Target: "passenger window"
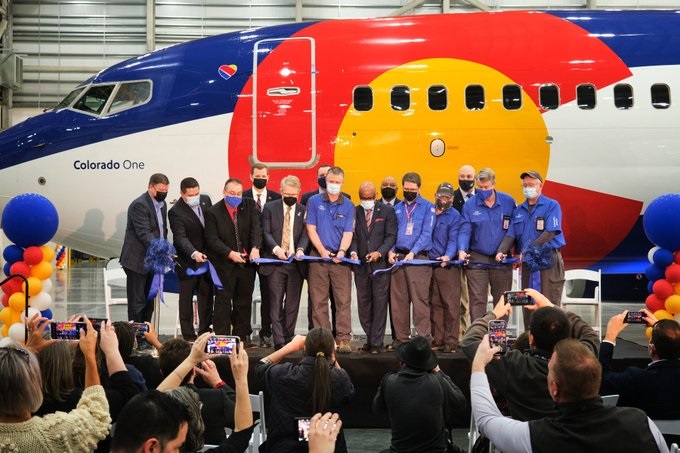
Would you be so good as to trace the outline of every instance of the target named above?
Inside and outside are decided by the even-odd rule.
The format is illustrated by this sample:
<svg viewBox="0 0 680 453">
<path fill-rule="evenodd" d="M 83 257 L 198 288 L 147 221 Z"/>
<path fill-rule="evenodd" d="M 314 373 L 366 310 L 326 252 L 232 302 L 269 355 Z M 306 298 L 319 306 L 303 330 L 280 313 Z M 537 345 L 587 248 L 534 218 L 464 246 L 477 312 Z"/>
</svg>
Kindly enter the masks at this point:
<svg viewBox="0 0 680 453">
<path fill-rule="evenodd" d="M 582 84 L 577 86 L 577 103 L 580 109 L 587 110 L 591 110 L 595 108 L 596 102 L 596 90 L 593 84 Z"/>
<path fill-rule="evenodd" d="M 355 88 L 353 94 L 353 103 L 355 111 L 370 111 L 373 106 L 373 95 L 371 87 L 365 86 L 359 86 Z"/>
<path fill-rule="evenodd" d="M 518 85 L 505 85 L 502 90 L 503 98 L 503 105 L 505 109 L 510 110 L 517 110 L 521 108 L 522 102 L 522 96 L 521 87 Z"/>
<path fill-rule="evenodd" d="M 553 84 L 547 84 L 539 87 L 539 100 L 541 108 L 545 110 L 553 110 L 559 108 L 559 91 L 557 86 Z"/>
<path fill-rule="evenodd" d="M 431 110 L 439 111 L 447 109 L 447 90 L 445 86 L 441 85 L 434 85 L 428 88 L 428 105 Z"/>
<path fill-rule="evenodd" d="M 653 84 L 651 87 L 651 92 L 652 106 L 657 109 L 667 109 L 670 105 L 670 89 L 668 85 L 664 84 Z"/>
<path fill-rule="evenodd" d="M 409 87 L 401 85 L 393 87 L 391 91 L 391 106 L 393 110 L 402 111 L 408 110 L 410 106 L 410 91 Z"/>
<path fill-rule="evenodd" d="M 141 81 L 137 82 L 122 83 L 116 93 L 110 108 L 109 109 L 109 113 L 116 113 L 147 102 L 151 95 L 151 83 L 148 81 Z"/>
<path fill-rule="evenodd" d="M 71 92 L 60 102 L 56 105 L 54 109 L 55 111 L 60 109 L 67 108 L 80 94 L 84 89 L 86 87 L 81 87 L 76 89 Z"/>
<path fill-rule="evenodd" d="M 90 87 L 86 93 L 80 98 L 73 108 L 84 112 L 97 114 L 101 113 L 108 99 L 112 92 L 115 85 L 99 85 Z"/>
<path fill-rule="evenodd" d="M 615 106 L 619 109 L 629 109 L 633 107 L 633 91 L 631 85 L 627 84 L 617 84 L 614 88 L 614 96 Z"/>
<path fill-rule="evenodd" d="M 468 85 L 465 90 L 465 101 L 467 109 L 472 110 L 480 110 L 484 108 L 485 104 L 484 88 L 480 85 Z"/>
</svg>

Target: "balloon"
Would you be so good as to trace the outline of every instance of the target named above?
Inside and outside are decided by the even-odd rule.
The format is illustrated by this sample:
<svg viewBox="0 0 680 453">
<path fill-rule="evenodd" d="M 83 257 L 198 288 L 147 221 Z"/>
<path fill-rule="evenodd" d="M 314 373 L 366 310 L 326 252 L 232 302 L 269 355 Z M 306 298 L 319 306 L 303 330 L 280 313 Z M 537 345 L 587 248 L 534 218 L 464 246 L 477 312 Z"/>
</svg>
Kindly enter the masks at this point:
<svg viewBox="0 0 680 453">
<path fill-rule="evenodd" d="M 655 282 L 653 281 L 648 281 L 647 286 L 647 292 L 649 293 L 653 293 L 653 286 Z"/>
<path fill-rule="evenodd" d="M 11 324 L 11 315 L 12 309 L 8 307 L 1 309 L 0 312 L 0 322 L 3 324 Z"/>
<path fill-rule="evenodd" d="M 27 248 L 24 252 L 24 260 L 27 264 L 32 265 L 37 264 L 43 260 L 43 256 L 41 248 L 37 246 L 32 246 Z"/>
<path fill-rule="evenodd" d="M 651 327 L 647 327 L 645 331 L 645 335 L 648 341 L 650 341 L 651 340 L 651 336 L 653 328 Z"/>
<path fill-rule="evenodd" d="M 41 195 L 32 193 L 18 195 L 9 201 L 2 212 L 2 224 L 5 235 L 16 245 L 24 247 L 46 244 L 54 235 L 58 227 L 58 214 L 56 208 L 48 199 Z"/>
<path fill-rule="evenodd" d="M 664 279 L 658 279 L 653 284 L 653 292 L 658 298 L 665 301 L 668 297 L 674 293 L 674 288 L 672 284 L 668 281 Z"/>
<path fill-rule="evenodd" d="M 2 304 L 4 307 L 8 307 L 9 305 L 9 299 L 10 295 L 8 294 L 3 294 L 2 297 Z"/>
<path fill-rule="evenodd" d="M 659 310 L 665 309 L 665 300 L 659 298 L 654 294 L 650 294 L 646 299 L 645 303 L 647 308 L 653 313 Z"/>
<path fill-rule="evenodd" d="M 653 255 L 653 262 L 658 266 L 663 268 L 668 266 L 673 263 L 673 258 L 674 260 L 673 254 L 670 250 L 664 249 L 658 249 Z"/>
<path fill-rule="evenodd" d="M 34 315 L 39 314 L 40 314 L 40 311 L 33 307 L 29 307 L 28 312 L 28 320 L 30 320 Z M 20 316 L 21 322 L 25 324 L 26 320 L 25 313 L 23 310 Z"/>
<path fill-rule="evenodd" d="M 665 275 L 667 280 L 672 283 L 679 283 L 680 281 L 680 264 L 676 264 L 674 263 L 667 267 L 665 271 Z"/>
<path fill-rule="evenodd" d="M 21 275 L 27 278 L 31 276 L 31 269 L 28 264 L 22 261 L 18 261 L 11 265 L 10 270 L 10 274 L 14 275 L 16 274 Z"/>
<path fill-rule="evenodd" d="M 42 282 L 40 278 L 34 277 L 28 277 L 28 292 L 30 297 L 36 295 L 42 291 Z M 26 283 L 22 283 L 22 291 L 25 292 L 26 290 Z"/>
<path fill-rule="evenodd" d="M 676 264 L 680 264 L 680 250 L 678 250 L 674 252 L 674 261 Z"/>
<path fill-rule="evenodd" d="M 21 321 L 21 312 L 19 312 L 12 310 L 10 314 L 11 317 L 9 325 L 10 324 L 11 325 L 15 323 L 20 323 Z"/>
<path fill-rule="evenodd" d="M 54 259 L 55 255 L 55 252 L 53 248 L 47 245 L 44 245 L 40 247 L 43 254 L 43 261 L 50 262 Z"/>
<path fill-rule="evenodd" d="M 22 323 L 18 322 L 11 325 L 8 332 L 8 336 L 13 340 L 18 343 L 25 343 L 25 333 L 26 331 L 25 327 Z"/>
<path fill-rule="evenodd" d="M 0 348 L 6 347 L 15 343 L 12 339 L 8 337 L 3 337 L 5 338 L 0 339 Z"/>
<path fill-rule="evenodd" d="M 21 291 L 21 289 L 23 281 L 19 278 L 15 278 L 13 279 L 8 281 L 1 285 L 0 287 L 6 295 L 7 294 L 12 294 L 18 291 Z"/>
<path fill-rule="evenodd" d="M 42 261 L 37 264 L 31 267 L 31 275 L 41 280 L 48 279 L 51 275 L 53 271 L 53 267 L 48 261 Z"/>
<path fill-rule="evenodd" d="M 647 259 L 648 258 L 649 263 L 654 263 L 654 259 L 653 258 L 654 254 L 656 251 L 661 249 L 661 247 L 655 246 L 648 251 Z"/>
<path fill-rule="evenodd" d="M 13 263 L 8 262 L 7 261 L 3 267 L 3 269 L 4 275 L 7 276 L 11 275 L 11 264 Z"/>
<path fill-rule="evenodd" d="M 6 247 L 3 252 L 3 256 L 6 262 L 13 263 L 19 261 L 23 259 L 23 252 L 24 252 L 23 248 L 13 244 Z"/>
<path fill-rule="evenodd" d="M 52 299 L 50 295 L 44 292 L 42 292 L 34 296 L 29 299 L 30 306 L 34 307 L 40 311 L 46 310 L 52 303 Z"/>
<path fill-rule="evenodd" d="M 673 314 L 669 313 L 666 309 L 660 309 L 662 310 L 658 310 L 653 313 L 655 318 L 658 320 L 667 319 L 673 319 Z"/>
<path fill-rule="evenodd" d="M 53 318 L 53 314 L 51 309 L 47 309 L 40 312 L 42 317 L 46 318 L 51 320 Z"/>
<path fill-rule="evenodd" d="M 0 330 L 0 335 L 1 333 L 3 337 L 8 337 L 9 332 L 10 324 L 4 324 Z"/>
<path fill-rule="evenodd" d="M 676 294 L 680 294 L 680 283 L 676 283 L 678 284 L 674 284 L 674 293 Z"/>
<path fill-rule="evenodd" d="M 25 301 L 26 303 L 25 293 L 21 292 L 17 292 L 10 295 L 9 300 L 9 306 L 13 311 L 18 312 L 25 310 Z"/>
<path fill-rule="evenodd" d="M 659 279 L 664 278 L 665 273 L 664 275 L 665 270 L 661 268 L 660 268 L 654 264 L 650 264 L 645 270 L 645 274 L 648 279 L 652 281 L 655 281 Z"/>
<path fill-rule="evenodd" d="M 49 279 L 46 279 L 42 280 L 42 288 L 43 292 L 47 292 L 48 293 L 52 290 L 53 286 L 52 280 L 48 278 Z"/>
<path fill-rule="evenodd" d="M 680 322 L 680 313 L 674 315 L 674 319 L 679 322 Z"/>
<path fill-rule="evenodd" d="M 665 310 L 673 314 L 677 314 L 680 313 L 680 295 L 673 294 L 666 299 L 665 300 Z"/>
<path fill-rule="evenodd" d="M 644 230 L 648 238 L 655 244 L 661 247 L 674 251 L 680 249 L 680 236 L 677 231 L 680 231 L 680 194 L 665 194 L 653 200 L 647 207 L 643 219 L 643 224 Z"/>
</svg>

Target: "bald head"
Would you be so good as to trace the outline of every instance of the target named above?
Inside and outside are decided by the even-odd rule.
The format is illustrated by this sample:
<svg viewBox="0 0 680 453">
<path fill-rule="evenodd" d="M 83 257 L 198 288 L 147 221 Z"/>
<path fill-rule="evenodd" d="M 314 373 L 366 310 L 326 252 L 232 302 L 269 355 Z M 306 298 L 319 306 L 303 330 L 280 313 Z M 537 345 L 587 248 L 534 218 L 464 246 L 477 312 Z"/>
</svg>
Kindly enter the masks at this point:
<svg viewBox="0 0 680 453">
<path fill-rule="evenodd" d="M 383 179 L 380 187 L 381 191 L 381 195 L 384 200 L 390 201 L 394 199 L 396 195 L 396 192 L 398 188 L 397 180 L 392 176 L 388 176 Z"/>
<path fill-rule="evenodd" d="M 376 198 L 376 189 L 374 184 L 369 181 L 361 183 L 359 190 L 359 196 L 360 200 L 370 200 Z"/>
<path fill-rule="evenodd" d="M 458 175 L 459 179 L 464 180 L 474 180 L 475 176 L 475 168 L 470 165 L 463 165 L 459 170 Z"/>
</svg>

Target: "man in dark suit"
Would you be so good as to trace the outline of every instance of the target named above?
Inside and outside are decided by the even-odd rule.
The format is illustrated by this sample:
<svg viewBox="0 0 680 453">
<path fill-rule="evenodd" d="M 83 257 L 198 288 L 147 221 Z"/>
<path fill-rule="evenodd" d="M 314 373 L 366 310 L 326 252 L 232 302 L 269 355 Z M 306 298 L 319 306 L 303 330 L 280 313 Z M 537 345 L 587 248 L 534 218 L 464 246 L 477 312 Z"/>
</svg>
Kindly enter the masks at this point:
<svg viewBox="0 0 680 453">
<path fill-rule="evenodd" d="M 474 185 L 476 173 L 474 168 L 470 165 L 464 165 L 459 169 L 458 176 L 458 183 L 459 187 L 454 191 L 453 206 L 458 212 L 462 214 L 463 205 L 475 195 Z M 469 295 L 467 281 L 467 277 L 464 268 L 461 273 L 461 296 L 460 319 L 460 337 L 462 337 L 470 324 L 469 313 Z"/>
<path fill-rule="evenodd" d="M 283 199 L 266 204 L 262 214 L 263 244 L 262 257 L 285 260 L 292 256 L 302 256 L 310 244 L 305 225 L 306 207 L 297 202 L 301 187 L 300 180 L 295 176 L 286 176 L 281 183 L 281 191 Z M 286 343 L 290 342 L 295 335 L 295 331 L 305 270 L 305 262 L 294 262 L 290 264 L 278 265 L 261 265 L 259 271 L 261 278 L 264 274 L 268 278 L 272 335 L 275 348 L 280 349 Z"/>
<path fill-rule="evenodd" d="M 388 176 L 383 179 L 381 186 L 381 198 L 375 202 L 378 204 L 383 204 L 390 205 L 392 208 L 402 200 L 397 197 L 398 185 L 397 180 L 392 176 Z"/>
<path fill-rule="evenodd" d="M 383 346 L 389 300 L 390 273 L 386 272 L 373 276 L 372 272 L 378 269 L 383 269 L 387 267 L 386 257 L 388 252 L 394 245 L 397 233 L 397 223 L 393 208 L 388 205 L 376 204 L 376 187 L 370 182 L 363 182 L 359 190 L 360 205 L 355 208 L 355 225 L 350 254 L 351 259 L 361 259 L 363 264 L 353 267 L 357 296 L 357 303 L 360 322 L 367 336 L 367 342 L 364 347 L 364 351 L 377 354 L 383 351 Z"/>
<path fill-rule="evenodd" d="M 253 200 L 242 198 L 242 184 L 238 179 L 232 178 L 226 181 L 224 189 L 224 200 L 214 205 L 206 211 L 205 226 L 205 240 L 208 257 L 215 267 L 223 288 L 217 291 L 214 308 L 213 327 L 216 334 L 226 335 L 233 334 L 240 337 L 245 347 L 252 347 L 250 340 L 252 329 L 250 324 L 252 297 L 254 287 L 255 267 L 248 262 L 260 257 L 259 252 L 262 242 L 260 215 Z"/>
<path fill-rule="evenodd" d="M 677 321 L 670 319 L 657 320 L 650 311 L 643 309 L 645 315 L 644 320 L 648 325 L 653 326 L 649 346 L 649 354 L 652 361 L 646 368 L 629 367 L 619 372 L 612 370 L 612 359 L 617 337 L 622 330 L 628 326 L 625 320 L 628 310 L 612 317 L 608 323 L 605 337 L 600 346 L 599 357 L 603 370 L 601 394 L 619 394 L 618 406 L 636 407 L 643 410 L 651 419 L 680 419 L 680 388 L 678 384 L 680 380 L 680 326 Z"/>
<path fill-rule="evenodd" d="M 281 198 L 280 194 L 266 188 L 269 177 L 268 168 L 264 163 L 257 163 L 251 166 L 250 177 L 252 184 L 251 188 L 244 190 L 243 195 L 244 198 L 252 198 L 256 201 L 256 205 L 258 212 L 262 213 L 264 208 L 267 203 Z M 261 326 L 259 333 L 261 347 L 271 347 L 271 335 L 272 337 L 270 314 L 270 292 L 268 288 L 268 276 L 260 272 L 262 268 L 258 267 L 258 275 L 260 290 L 260 304 Z"/>
<path fill-rule="evenodd" d="M 168 191 L 169 181 L 165 174 L 157 173 L 150 177 L 147 191 L 132 202 L 127 210 L 127 222 L 124 240 L 121 252 L 120 263 L 125 271 L 127 278 L 128 319 L 137 322 L 150 322 L 154 308 L 153 300 L 147 301 L 148 293 L 154 276 L 143 267 L 147 250 L 154 239 L 167 239 L 167 206 L 165 200 Z"/>
<path fill-rule="evenodd" d="M 173 243 L 177 252 L 176 265 L 175 270 L 179 279 L 179 319 L 183 338 L 188 341 L 193 341 L 197 338 L 193 323 L 193 296 L 196 292 L 199 323 L 198 335 L 208 331 L 212 321 L 212 309 L 213 285 L 209 273 L 197 276 L 189 276 L 186 272 L 190 269 L 196 270 L 206 261 L 204 237 L 204 211 L 213 205 L 208 195 L 201 195 L 199 182 L 191 177 L 182 180 L 180 185 L 181 197 L 168 212 L 168 217 L 173 236 Z"/>
</svg>

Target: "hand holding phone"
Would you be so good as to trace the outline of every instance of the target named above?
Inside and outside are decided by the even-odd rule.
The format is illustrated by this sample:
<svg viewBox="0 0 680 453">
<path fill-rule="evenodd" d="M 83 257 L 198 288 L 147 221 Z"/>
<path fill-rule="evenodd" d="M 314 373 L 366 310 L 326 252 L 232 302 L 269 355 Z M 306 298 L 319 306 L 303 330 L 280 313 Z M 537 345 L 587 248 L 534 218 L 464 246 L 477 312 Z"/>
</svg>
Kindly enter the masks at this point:
<svg viewBox="0 0 680 453">
<path fill-rule="evenodd" d="M 633 324 L 646 324 L 645 318 L 647 314 L 642 311 L 628 311 L 624 319 L 624 323 Z"/>
<path fill-rule="evenodd" d="M 80 340 L 80 329 L 86 330 L 86 322 L 50 322 L 50 334 L 52 339 L 63 340 Z"/>
<path fill-rule="evenodd" d="M 511 304 L 509 305 L 517 306 L 534 305 L 534 302 L 530 295 L 525 291 L 505 291 L 504 296 L 505 302 Z"/>
<path fill-rule="evenodd" d="M 220 335 L 216 336 L 211 336 L 208 340 L 206 344 L 205 351 L 208 354 L 230 354 L 234 353 L 238 351 L 238 345 L 240 341 L 240 338 L 236 336 L 223 336 Z"/>
<path fill-rule="evenodd" d="M 302 417 L 296 417 L 298 437 L 298 441 L 308 441 L 309 439 L 310 418 Z"/>
<path fill-rule="evenodd" d="M 496 354 L 501 355 L 506 354 L 507 348 L 507 336 L 506 321 L 502 320 L 490 320 L 488 326 L 489 343 L 491 347 L 498 346 L 502 349 Z"/>
</svg>

